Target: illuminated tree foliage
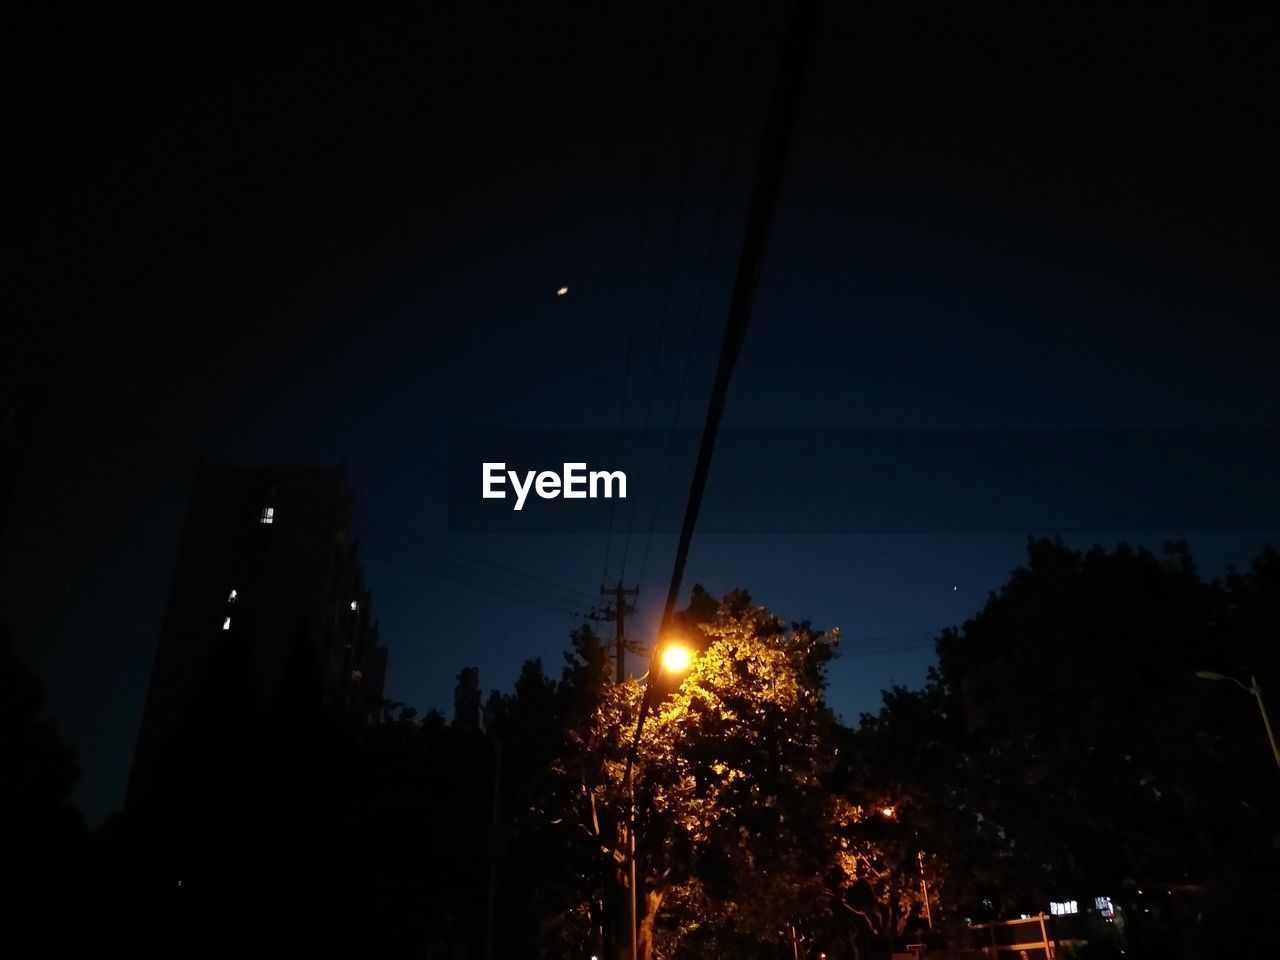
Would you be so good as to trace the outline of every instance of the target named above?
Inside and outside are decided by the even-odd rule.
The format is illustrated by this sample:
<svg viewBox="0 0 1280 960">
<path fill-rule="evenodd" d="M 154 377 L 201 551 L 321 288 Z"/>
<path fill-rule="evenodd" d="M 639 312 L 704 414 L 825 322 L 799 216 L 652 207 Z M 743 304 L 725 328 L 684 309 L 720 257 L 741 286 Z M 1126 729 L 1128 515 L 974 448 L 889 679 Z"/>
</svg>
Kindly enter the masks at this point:
<svg viewBox="0 0 1280 960">
<path fill-rule="evenodd" d="M 634 782 L 641 957 L 674 956 L 684 940 L 696 940 L 708 925 L 757 941 L 772 941 L 830 897 L 827 879 L 837 863 L 837 839 L 832 827 L 833 801 L 826 782 L 835 764 L 834 720 L 823 698 L 824 667 L 834 654 L 838 633 L 822 634 L 805 623 L 788 625 L 739 591 L 711 609 L 702 593 L 682 622 L 699 654 L 679 684 L 655 677 L 655 703 L 638 745 Z M 599 702 L 583 724 L 569 731 L 568 748 L 556 771 L 573 786 L 572 823 L 595 846 L 600 865 L 625 892 L 625 768 L 644 688 L 640 681 L 601 688 Z"/>
</svg>

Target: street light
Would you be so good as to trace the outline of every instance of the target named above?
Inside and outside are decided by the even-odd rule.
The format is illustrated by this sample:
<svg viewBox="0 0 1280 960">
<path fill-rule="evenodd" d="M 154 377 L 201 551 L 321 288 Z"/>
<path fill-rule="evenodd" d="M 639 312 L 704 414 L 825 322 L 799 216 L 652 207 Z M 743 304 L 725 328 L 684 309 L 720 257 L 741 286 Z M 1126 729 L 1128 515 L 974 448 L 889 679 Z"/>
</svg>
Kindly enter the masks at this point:
<svg viewBox="0 0 1280 960">
<path fill-rule="evenodd" d="M 692 660 L 693 654 L 689 648 L 678 642 L 670 642 L 661 651 L 661 664 L 666 673 L 673 676 L 682 674 L 688 670 Z"/>
<path fill-rule="evenodd" d="M 928 925 L 931 931 L 933 927 L 929 894 L 925 872 L 924 857 L 924 850 L 918 850 L 917 857 L 920 874 L 921 888 L 926 919 Z M 897 820 L 897 807 L 887 803 L 878 809 L 880 816 L 887 820 Z M 918 830 L 915 835 L 918 837 Z"/>
<path fill-rule="evenodd" d="M 636 811 L 633 787 L 633 770 L 638 752 L 642 729 L 650 707 L 650 692 L 655 671 L 652 667 L 647 673 L 640 711 L 631 747 L 627 757 L 624 775 L 624 792 L 628 806 L 626 824 L 626 835 L 629 894 L 628 914 L 629 922 L 629 960 L 638 960 L 638 927 L 636 882 L 635 827 Z M 689 669 L 694 655 L 689 647 L 676 640 L 668 640 L 655 650 L 654 662 L 659 665 L 666 676 L 674 678 L 682 675 Z"/>
<path fill-rule="evenodd" d="M 1233 677 L 1212 671 L 1197 671 L 1196 676 L 1203 679 L 1217 681 L 1230 681 L 1255 697 L 1259 708 L 1275 762 L 1280 768 L 1280 749 L 1277 744 L 1261 694 L 1261 689 L 1255 677 L 1250 675 L 1251 686 L 1247 686 Z"/>
</svg>

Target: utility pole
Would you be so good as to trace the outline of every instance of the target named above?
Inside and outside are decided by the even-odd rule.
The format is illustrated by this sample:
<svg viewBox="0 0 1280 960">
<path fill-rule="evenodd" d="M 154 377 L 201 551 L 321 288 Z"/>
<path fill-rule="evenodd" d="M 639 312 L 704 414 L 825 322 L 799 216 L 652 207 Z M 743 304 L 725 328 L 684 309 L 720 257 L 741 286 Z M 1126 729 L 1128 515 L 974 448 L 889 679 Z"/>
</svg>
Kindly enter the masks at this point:
<svg viewBox="0 0 1280 960">
<path fill-rule="evenodd" d="M 638 596 L 638 588 L 626 589 L 620 581 L 615 587 L 610 588 L 602 584 L 600 588 L 601 596 L 612 596 L 612 604 L 601 615 L 593 615 L 593 619 L 615 622 L 616 664 L 616 681 L 619 685 L 625 681 L 625 654 L 629 646 L 626 639 L 625 628 L 625 616 L 636 612 L 635 606 L 627 603 L 627 597 Z"/>
<path fill-rule="evenodd" d="M 484 960 L 492 960 L 493 954 L 496 913 L 497 878 L 500 841 L 499 836 L 502 758 L 502 739 L 498 735 L 494 740 L 494 758 L 493 791 L 490 832 L 490 854 L 484 949 Z"/>
</svg>

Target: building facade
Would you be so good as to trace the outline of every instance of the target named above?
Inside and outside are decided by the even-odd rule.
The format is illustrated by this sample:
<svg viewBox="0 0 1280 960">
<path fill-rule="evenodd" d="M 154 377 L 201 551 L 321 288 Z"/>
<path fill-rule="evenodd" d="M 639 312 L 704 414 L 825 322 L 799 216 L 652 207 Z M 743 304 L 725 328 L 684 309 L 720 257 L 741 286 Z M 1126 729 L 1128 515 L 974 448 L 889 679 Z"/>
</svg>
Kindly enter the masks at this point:
<svg viewBox="0 0 1280 960">
<path fill-rule="evenodd" d="M 388 651 L 381 645 L 352 530 L 353 501 L 341 468 L 279 467 L 256 470 L 204 467 L 198 474 L 182 538 L 134 758 L 126 807 L 136 810 L 152 803 L 170 805 L 184 768 L 210 769 L 215 752 L 220 759 L 219 777 L 236 776 L 225 767 L 247 751 L 237 749 L 236 742 L 261 744 L 292 722 L 356 730 L 378 720 Z"/>
</svg>

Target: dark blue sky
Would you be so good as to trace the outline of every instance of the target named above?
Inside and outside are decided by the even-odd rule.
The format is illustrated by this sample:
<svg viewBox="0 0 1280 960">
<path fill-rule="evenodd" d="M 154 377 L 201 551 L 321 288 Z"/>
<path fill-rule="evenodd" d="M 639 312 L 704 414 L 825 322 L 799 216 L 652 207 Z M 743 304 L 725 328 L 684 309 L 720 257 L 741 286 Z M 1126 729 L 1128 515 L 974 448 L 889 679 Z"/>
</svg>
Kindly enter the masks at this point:
<svg viewBox="0 0 1280 960">
<path fill-rule="evenodd" d="M 495 6 L 345 15 L 320 6 L 273 6 L 254 22 L 198 5 L 165 27 L 171 41 L 153 46 L 116 13 L 77 23 L 34 13 L 11 37 L 21 164 L 7 377 L 38 389 L 37 417 L 4 543 L 5 618 L 47 686 L 54 715 L 81 752 L 80 800 L 94 819 L 120 803 L 196 457 L 239 463 L 345 461 L 357 497 L 366 566 L 390 659 L 387 694 L 419 707 L 447 706 L 459 667 L 479 665 L 485 687 L 506 687 L 533 655 L 555 670 L 578 609 L 608 576 L 643 577 L 635 636 L 651 638 L 675 543 L 638 520 L 631 536 L 449 536 L 444 498 L 443 451 L 451 427 L 699 426 L 712 380 L 782 15 L 779 7 L 632 8 L 607 15 L 564 5 Z M 870 16 L 828 9 L 817 46 L 749 336 L 730 390 L 726 424 L 739 427 L 1276 426 L 1277 152 L 1273 120 L 1275 14 L 1258 10 L 1153 18 L 1125 7 L 1016 20 L 966 13 Z M 847 720 L 875 707 L 881 687 L 922 681 L 935 631 L 969 617 L 1020 561 L 1026 534 L 1060 532 L 1046 528 L 973 534 L 706 535 L 695 538 L 685 587 L 745 588 L 782 615 L 845 630 L 830 699 Z M 1191 537 L 1208 573 L 1242 560 L 1270 531 L 1166 530 Z M 744 480 L 712 469 L 709 503 Z M 1068 542 L 1115 541 L 1127 531 L 1069 531 Z M 674 468 L 668 494 L 678 509 L 689 473 Z"/>
</svg>

